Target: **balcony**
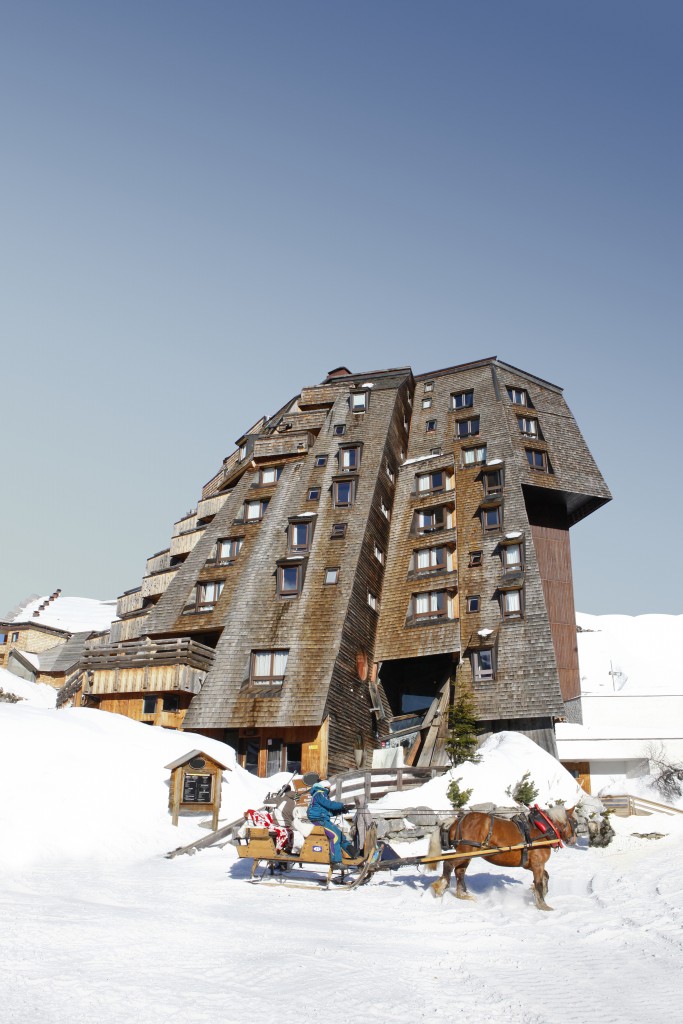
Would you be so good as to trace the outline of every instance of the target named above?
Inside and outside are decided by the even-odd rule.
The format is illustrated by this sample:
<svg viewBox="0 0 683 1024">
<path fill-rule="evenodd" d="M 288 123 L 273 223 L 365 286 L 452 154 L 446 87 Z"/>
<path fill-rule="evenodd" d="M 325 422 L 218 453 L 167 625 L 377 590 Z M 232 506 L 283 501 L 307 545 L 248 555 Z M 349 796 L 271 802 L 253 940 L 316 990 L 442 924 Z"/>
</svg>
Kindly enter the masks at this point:
<svg viewBox="0 0 683 1024">
<path fill-rule="evenodd" d="M 173 537 L 171 541 L 170 554 L 173 558 L 181 555 L 189 553 L 203 535 L 204 531 L 204 527 Z"/>
<path fill-rule="evenodd" d="M 143 598 L 141 586 L 120 596 L 117 600 L 117 616 L 121 617 L 140 610 L 143 605 Z"/>
<path fill-rule="evenodd" d="M 296 455 L 305 456 L 314 443 L 314 435 L 308 431 L 289 431 L 284 434 L 276 434 L 258 438 L 255 443 L 253 453 L 254 460 L 263 460 Z"/>
<path fill-rule="evenodd" d="M 214 650 L 188 637 L 163 640 L 138 639 L 96 647 L 86 646 L 79 666 L 86 672 L 85 694 L 93 695 L 142 693 L 146 691 L 198 693 L 207 673 L 213 664 Z"/>
<path fill-rule="evenodd" d="M 163 594 L 169 586 L 177 571 L 177 567 L 143 578 L 141 589 L 142 598 Z"/>
<path fill-rule="evenodd" d="M 195 510 L 181 519 L 174 524 L 173 535 L 174 537 L 191 531 L 196 528 L 197 520 L 197 511 Z"/>
<path fill-rule="evenodd" d="M 316 408 L 327 408 L 331 407 L 339 396 L 349 391 L 349 385 L 347 384 L 341 387 L 332 385 L 307 387 L 302 390 L 298 403 L 301 409 Z"/>
<path fill-rule="evenodd" d="M 198 502 L 197 511 L 197 520 L 203 520 L 212 517 L 218 512 L 228 497 L 227 493 L 221 493 L 208 498 L 203 498 Z"/>
<path fill-rule="evenodd" d="M 171 555 L 169 549 L 167 549 L 147 559 L 146 566 L 146 574 L 149 575 L 168 569 L 170 566 L 170 559 Z"/>
</svg>

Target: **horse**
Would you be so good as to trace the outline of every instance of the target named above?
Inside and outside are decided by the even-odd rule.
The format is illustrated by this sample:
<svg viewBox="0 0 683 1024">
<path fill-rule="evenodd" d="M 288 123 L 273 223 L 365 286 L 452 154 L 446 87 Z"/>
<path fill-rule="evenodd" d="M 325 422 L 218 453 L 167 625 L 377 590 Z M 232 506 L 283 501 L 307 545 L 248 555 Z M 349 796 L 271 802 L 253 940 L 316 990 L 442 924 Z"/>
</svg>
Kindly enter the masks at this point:
<svg viewBox="0 0 683 1024">
<path fill-rule="evenodd" d="M 487 861 L 504 867 L 523 867 L 533 872 L 533 889 L 537 909 L 548 911 L 554 909 L 545 902 L 548 889 L 548 874 L 544 867 L 553 849 L 565 843 L 570 846 L 576 844 L 576 824 L 572 813 L 574 808 L 566 809 L 559 804 L 539 812 L 546 820 L 546 824 L 532 813 L 528 822 L 529 838 L 524 834 L 526 829 L 514 820 L 479 812 L 466 812 L 458 817 L 448 831 L 449 846 L 459 853 L 479 851 L 489 847 L 498 848 L 525 844 L 524 848 L 501 853 L 479 854 Z M 474 900 L 466 888 L 465 877 L 471 858 L 460 860 L 444 860 L 442 877 L 430 885 L 434 895 L 441 897 L 448 890 L 452 872 L 456 871 L 456 898 Z M 528 838 L 532 841 L 555 839 L 555 844 L 532 848 L 526 845 Z"/>
</svg>

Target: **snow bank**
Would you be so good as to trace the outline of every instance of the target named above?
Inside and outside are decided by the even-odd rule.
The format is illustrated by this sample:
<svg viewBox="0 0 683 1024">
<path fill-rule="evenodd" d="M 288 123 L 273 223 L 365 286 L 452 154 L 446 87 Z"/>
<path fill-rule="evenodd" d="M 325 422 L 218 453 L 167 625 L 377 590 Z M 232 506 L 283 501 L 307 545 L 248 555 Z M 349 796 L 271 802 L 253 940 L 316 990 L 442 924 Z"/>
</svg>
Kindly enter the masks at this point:
<svg viewBox="0 0 683 1024">
<path fill-rule="evenodd" d="M 683 693 L 683 663 L 677 655 L 683 645 L 683 615 L 650 614 L 637 616 L 617 615 L 597 616 L 577 613 L 577 625 L 581 631 L 577 634 L 582 693 Z"/>
<path fill-rule="evenodd" d="M 60 596 L 52 600 L 34 619 L 33 614 L 48 597 L 39 597 L 27 604 L 15 617 L 13 621 L 23 623 L 27 622 L 57 628 L 70 632 L 107 631 L 116 615 L 116 600 L 104 601 L 79 597 Z"/>
<path fill-rule="evenodd" d="M 49 708 L 55 708 L 57 690 L 48 684 L 39 684 L 25 680 L 4 668 L 0 668 L 0 688 L 6 692 L 21 697 L 24 702 L 34 707 Z"/>
<path fill-rule="evenodd" d="M 179 827 L 173 827 L 168 810 L 168 785 L 170 773 L 164 766 L 194 748 L 200 748 L 233 769 L 224 773 L 220 819 L 224 824 L 240 816 L 247 807 L 260 804 L 271 780 L 258 780 L 235 763 L 235 751 L 223 743 L 202 736 L 143 725 L 121 716 L 92 709 L 45 710 L 20 704 L 0 704 L 0 865 L 25 866 L 41 861 L 111 859 L 128 861 L 165 853 L 206 833 L 198 825 L 207 815 L 181 816 Z"/>
<path fill-rule="evenodd" d="M 552 756 L 527 737 L 519 733 L 502 731 L 489 737 L 480 748 L 481 761 L 475 765 L 469 761 L 415 789 L 388 794 L 373 805 L 378 808 L 425 807 L 441 810 L 451 807 L 446 793 L 451 780 L 460 779 L 460 789 L 473 789 L 469 804 L 492 802 L 502 807 L 514 804 L 506 789 L 515 785 L 527 771 L 538 789 L 537 802 L 544 807 L 553 802 L 562 801 L 569 807 L 574 806 L 585 795 L 569 772 Z"/>
</svg>

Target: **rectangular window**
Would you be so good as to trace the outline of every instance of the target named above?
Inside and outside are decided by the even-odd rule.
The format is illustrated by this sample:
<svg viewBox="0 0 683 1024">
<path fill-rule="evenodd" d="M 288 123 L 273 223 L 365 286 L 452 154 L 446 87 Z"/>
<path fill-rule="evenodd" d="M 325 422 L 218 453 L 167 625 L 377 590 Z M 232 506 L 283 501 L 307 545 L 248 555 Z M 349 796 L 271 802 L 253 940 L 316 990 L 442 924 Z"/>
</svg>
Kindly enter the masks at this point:
<svg viewBox="0 0 683 1024">
<path fill-rule="evenodd" d="M 449 617 L 448 612 L 448 596 L 446 591 L 435 591 L 426 593 L 414 594 L 412 597 L 414 619 L 432 619 L 445 618 Z"/>
<path fill-rule="evenodd" d="M 502 550 L 504 571 L 509 572 L 521 571 L 523 565 L 523 550 L 521 544 L 508 544 Z"/>
<path fill-rule="evenodd" d="M 521 590 L 506 591 L 502 595 L 502 613 L 504 619 L 519 619 L 523 617 L 522 606 L 522 594 Z"/>
<path fill-rule="evenodd" d="M 355 495 L 355 480 L 335 480 L 333 483 L 333 505 L 337 508 L 349 507 L 353 504 Z"/>
<path fill-rule="evenodd" d="M 279 596 L 286 597 L 293 597 L 298 596 L 301 590 L 302 580 L 302 567 L 301 563 L 291 564 L 286 563 L 278 566 L 277 575 L 277 591 Z"/>
<path fill-rule="evenodd" d="M 424 383 L 424 391 L 425 393 L 429 393 L 433 391 L 433 381 L 429 381 Z"/>
<path fill-rule="evenodd" d="M 445 546 L 438 546 L 414 551 L 413 559 L 414 573 L 426 573 L 446 570 L 448 564 L 447 549 Z"/>
<path fill-rule="evenodd" d="M 437 428 L 437 419 L 428 419 L 426 422 L 426 432 L 435 432 Z"/>
<path fill-rule="evenodd" d="M 312 501 L 318 501 L 320 498 L 321 491 L 319 487 L 313 487 L 308 490 L 307 500 Z"/>
<path fill-rule="evenodd" d="M 305 522 L 293 522 L 289 524 L 288 531 L 288 547 L 290 551 L 298 553 L 308 551 L 310 547 L 311 533 L 311 523 L 307 521 Z"/>
<path fill-rule="evenodd" d="M 432 404 L 432 398 L 430 397 L 426 397 L 422 399 L 422 407 L 423 409 L 427 409 L 431 408 Z"/>
<path fill-rule="evenodd" d="M 353 392 L 350 397 L 350 403 L 352 412 L 357 413 L 364 413 L 367 409 L 368 401 L 368 396 L 367 392 Z"/>
<path fill-rule="evenodd" d="M 163 712 L 177 713 L 180 708 L 179 697 L 176 695 L 164 695 L 162 699 L 162 708 Z"/>
<path fill-rule="evenodd" d="M 267 508 L 269 499 L 260 499 L 256 500 L 249 500 L 244 503 L 243 514 L 244 521 L 249 522 L 256 522 L 261 521 Z"/>
<path fill-rule="evenodd" d="M 334 523 L 332 527 L 331 535 L 331 539 L 335 539 L 344 538 L 346 535 L 347 527 L 347 523 Z"/>
<path fill-rule="evenodd" d="M 502 493 L 503 489 L 503 477 L 502 470 L 495 470 L 483 474 L 484 493 L 487 495 L 493 495 Z"/>
<path fill-rule="evenodd" d="M 452 403 L 452 408 L 458 410 L 466 408 L 471 408 L 473 405 L 473 390 L 469 390 L 458 393 L 455 393 L 451 395 Z"/>
<path fill-rule="evenodd" d="M 280 478 L 282 471 L 282 466 L 277 467 L 261 468 L 259 475 L 259 483 L 262 485 L 271 485 L 276 483 Z"/>
<path fill-rule="evenodd" d="M 479 595 L 472 595 L 467 597 L 466 601 L 467 605 L 467 611 L 470 613 L 475 613 L 479 612 L 480 608 L 480 599 Z"/>
<path fill-rule="evenodd" d="M 3 633 L 0 633 L 0 644 L 5 644 L 7 640 L 7 634 Z"/>
<path fill-rule="evenodd" d="M 246 458 L 247 452 L 247 444 L 242 444 L 239 449 L 239 460 L 242 461 Z"/>
<path fill-rule="evenodd" d="M 448 528 L 448 511 L 444 505 L 435 509 L 425 510 L 418 510 L 416 513 L 416 530 L 418 534 L 425 534 L 442 530 Z"/>
<path fill-rule="evenodd" d="M 497 507 L 489 509 L 482 509 L 482 525 L 485 532 L 489 532 L 499 530 L 502 524 L 502 512 L 500 507 Z"/>
<path fill-rule="evenodd" d="M 536 437 L 540 436 L 538 421 L 536 418 L 524 416 L 519 416 L 517 419 L 520 432 L 525 436 Z"/>
<path fill-rule="evenodd" d="M 360 462 L 360 448 L 353 446 L 340 449 L 339 463 L 340 467 L 343 472 L 354 472 L 359 468 Z"/>
<path fill-rule="evenodd" d="M 382 500 L 380 507 L 381 514 L 388 520 L 390 519 L 390 511 L 387 505 Z"/>
<path fill-rule="evenodd" d="M 328 568 L 325 570 L 324 585 L 335 585 L 338 583 L 339 575 L 339 567 L 334 567 L 332 568 Z"/>
<path fill-rule="evenodd" d="M 440 493 L 448 489 L 448 481 L 446 473 L 443 469 L 425 474 L 418 474 L 416 478 L 417 484 L 417 493 Z"/>
<path fill-rule="evenodd" d="M 474 416 L 467 419 L 456 421 L 456 438 L 459 439 L 478 435 L 480 430 L 480 416 Z"/>
<path fill-rule="evenodd" d="M 157 696 L 143 696 L 143 704 L 142 713 L 145 715 L 150 715 L 155 714 L 156 710 L 157 702 Z"/>
<path fill-rule="evenodd" d="M 216 562 L 220 565 L 231 565 L 237 557 L 243 545 L 243 538 L 225 538 L 218 540 L 216 551 Z"/>
<path fill-rule="evenodd" d="M 475 447 L 462 449 L 462 465 L 467 466 L 476 465 L 486 463 L 487 457 L 487 446 L 485 445 Z"/>
<path fill-rule="evenodd" d="M 250 683 L 258 685 L 280 684 L 284 681 L 289 650 L 263 650 L 251 652 Z"/>
<path fill-rule="evenodd" d="M 508 387 L 507 390 L 510 400 L 513 404 L 521 406 L 530 406 L 528 392 L 524 389 Z"/>
<path fill-rule="evenodd" d="M 480 550 L 474 550 L 469 552 L 469 566 L 472 567 L 480 566 L 482 563 L 483 552 Z"/>
<path fill-rule="evenodd" d="M 205 613 L 213 610 L 222 592 L 224 585 L 223 581 L 218 581 L 214 582 L 205 582 L 197 584 L 191 593 L 189 600 L 184 609 L 184 613 Z"/>
<path fill-rule="evenodd" d="M 315 460 L 315 465 L 318 467 L 322 467 L 326 466 L 328 457 L 327 455 L 318 455 Z"/>
<path fill-rule="evenodd" d="M 526 448 L 525 450 L 529 466 L 534 471 L 546 473 L 550 473 L 551 469 L 547 454 L 546 452 L 539 450 Z"/>
<path fill-rule="evenodd" d="M 11 636 L 11 641 L 14 642 L 18 642 L 19 636 L 19 632 L 13 632 Z"/>
<path fill-rule="evenodd" d="M 378 605 L 378 600 L 376 595 L 368 590 L 367 597 L 367 601 L 369 606 L 375 611 L 377 611 Z"/>
<path fill-rule="evenodd" d="M 382 549 L 376 544 L 374 546 L 374 557 L 380 564 L 384 565 L 384 553 Z"/>
<path fill-rule="evenodd" d="M 386 475 L 392 484 L 394 483 L 395 479 L 395 473 L 387 462 L 385 465 L 385 471 Z"/>
<path fill-rule="evenodd" d="M 337 436 L 343 436 L 346 432 L 346 424 L 335 424 L 333 430 L 334 434 Z"/>
<path fill-rule="evenodd" d="M 471 656 L 473 677 L 476 681 L 492 680 L 494 678 L 493 659 L 493 652 L 490 648 L 473 652 Z"/>
</svg>

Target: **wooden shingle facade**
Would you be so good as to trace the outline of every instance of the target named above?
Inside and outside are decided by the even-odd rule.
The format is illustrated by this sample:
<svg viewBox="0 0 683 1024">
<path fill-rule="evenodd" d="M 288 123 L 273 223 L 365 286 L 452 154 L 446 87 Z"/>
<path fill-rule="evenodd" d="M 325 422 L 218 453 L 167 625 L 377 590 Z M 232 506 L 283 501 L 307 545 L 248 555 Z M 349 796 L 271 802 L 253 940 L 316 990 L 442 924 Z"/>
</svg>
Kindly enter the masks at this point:
<svg viewBox="0 0 683 1024">
<path fill-rule="evenodd" d="M 558 387 L 492 358 L 414 377 L 409 367 L 355 375 L 339 367 L 322 384 L 307 387 L 271 419 L 262 419 L 238 439 L 236 449 L 202 491 L 197 507 L 176 523 L 168 548 L 150 557 L 141 586 L 120 597 L 110 645 L 83 657 L 88 702 L 140 718 L 145 697 L 177 695 L 176 725 L 225 740 L 236 747 L 243 764 L 262 775 L 289 768 L 329 773 L 371 763 L 372 751 L 383 744 L 403 742 L 409 764 L 443 759 L 445 712 L 452 689 L 460 680 L 474 690 L 482 732 L 518 728 L 554 751 L 553 721 L 564 716 L 579 692 L 568 527 L 611 498 Z M 162 672 L 165 644 L 177 659 Z"/>
</svg>

